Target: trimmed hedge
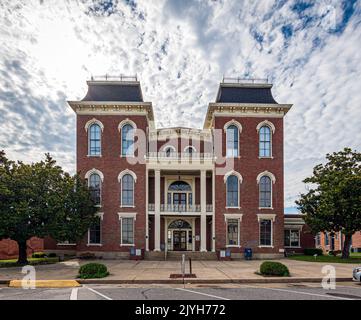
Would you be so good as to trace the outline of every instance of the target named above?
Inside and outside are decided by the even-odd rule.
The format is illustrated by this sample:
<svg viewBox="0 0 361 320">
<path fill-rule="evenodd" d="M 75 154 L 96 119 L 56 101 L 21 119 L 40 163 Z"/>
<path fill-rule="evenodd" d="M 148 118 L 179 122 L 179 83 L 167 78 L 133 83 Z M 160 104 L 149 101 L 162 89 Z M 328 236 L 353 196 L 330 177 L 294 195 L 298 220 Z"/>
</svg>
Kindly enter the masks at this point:
<svg viewBox="0 0 361 320">
<path fill-rule="evenodd" d="M 262 263 L 260 267 L 260 272 L 262 275 L 277 276 L 289 276 L 290 274 L 288 268 L 283 264 L 279 262 L 267 261 L 266 261 Z"/>
<path fill-rule="evenodd" d="M 80 267 L 79 272 L 78 278 L 86 279 L 93 278 L 101 278 L 105 277 L 109 275 L 107 268 L 104 264 L 94 263 L 89 263 Z"/>
<path fill-rule="evenodd" d="M 51 253 L 47 254 L 47 257 L 52 258 L 57 257 L 56 253 Z"/>
<path fill-rule="evenodd" d="M 312 256 L 316 254 L 320 256 L 321 255 L 323 255 L 323 250 L 319 248 L 305 248 L 304 250 L 304 254 L 307 255 Z"/>
<path fill-rule="evenodd" d="M 46 256 L 47 255 L 43 252 L 35 252 L 32 254 L 32 258 L 45 258 Z"/>
</svg>

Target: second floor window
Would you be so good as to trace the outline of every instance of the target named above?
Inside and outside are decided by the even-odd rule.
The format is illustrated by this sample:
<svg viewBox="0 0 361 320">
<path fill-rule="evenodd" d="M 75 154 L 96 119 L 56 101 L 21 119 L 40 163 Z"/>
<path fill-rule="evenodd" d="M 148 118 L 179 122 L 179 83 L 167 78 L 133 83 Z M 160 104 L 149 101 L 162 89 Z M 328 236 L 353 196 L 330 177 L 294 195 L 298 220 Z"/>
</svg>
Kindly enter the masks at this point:
<svg viewBox="0 0 361 320">
<path fill-rule="evenodd" d="M 99 125 L 95 123 L 91 125 L 89 129 L 89 155 L 94 156 L 101 155 L 101 129 Z"/>
<path fill-rule="evenodd" d="M 271 157 L 271 131 L 270 127 L 266 126 L 262 126 L 259 131 L 259 156 L 262 157 Z"/>
<path fill-rule="evenodd" d="M 101 201 L 101 179 L 99 175 L 95 173 L 92 173 L 89 179 L 89 186 L 91 194 L 91 197 L 94 202 L 96 205 L 100 205 Z"/>
<path fill-rule="evenodd" d="M 121 151 L 122 156 L 133 156 L 134 154 L 134 128 L 129 124 L 125 124 L 122 128 L 121 132 L 122 140 L 122 153 Z"/>
<path fill-rule="evenodd" d="M 227 193 L 226 206 L 229 207 L 238 207 L 238 193 L 239 195 L 238 186 L 239 185 L 238 178 L 234 175 L 230 175 L 227 179 L 227 187 L 226 185 Z"/>
<path fill-rule="evenodd" d="M 262 208 L 270 208 L 272 205 L 272 182 L 270 177 L 266 176 L 262 176 L 260 180 L 259 187 L 259 206 Z"/>
<path fill-rule="evenodd" d="M 127 174 L 122 177 L 121 184 L 121 205 L 124 206 L 133 206 L 134 204 L 134 180 L 132 176 L 133 175 Z"/>
<path fill-rule="evenodd" d="M 226 156 L 229 157 L 238 157 L 239 153 L 238 146 L 239 148 L 238 133 L 238 129 L 236 125 L 231 125 L 227 127 L 226 132 Z"/>
</svg>

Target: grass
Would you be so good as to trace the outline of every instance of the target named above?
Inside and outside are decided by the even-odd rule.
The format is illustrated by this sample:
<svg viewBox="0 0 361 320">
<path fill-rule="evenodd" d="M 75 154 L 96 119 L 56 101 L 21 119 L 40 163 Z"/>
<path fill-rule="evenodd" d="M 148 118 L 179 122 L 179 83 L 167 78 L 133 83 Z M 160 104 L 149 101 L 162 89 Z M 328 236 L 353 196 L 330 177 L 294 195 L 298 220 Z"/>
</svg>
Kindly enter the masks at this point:
<svg viewBox="0 0 361 320">
<path fill-rule="evenodd" d="M 49 264 L 53 264 L 59 262 L 59 257 L 54 257 L 48 258 L 50 257 L 46 257 L 44 258 L 28 258 L 28 261 L 30 265 Z M 17 263 L 17 259 L 12 259 L 8 260 L 0 260 L 0 268 L 3 267 L 12 267 L 21 266 Z"/>
<path fill-rule="evenodd" d="M 349 258 L 347 259 L 341 259 L 341 256 L 333 256 L 329 255 L 317 256 L 315 260 L 315 256 L 297 255 L 289 256 L 288 258 L 292 260 L 303 261 L 311 262 L 332 263 L 346 263 L 361 264 L 361 253 L 351 253 Z"/>
</svg>

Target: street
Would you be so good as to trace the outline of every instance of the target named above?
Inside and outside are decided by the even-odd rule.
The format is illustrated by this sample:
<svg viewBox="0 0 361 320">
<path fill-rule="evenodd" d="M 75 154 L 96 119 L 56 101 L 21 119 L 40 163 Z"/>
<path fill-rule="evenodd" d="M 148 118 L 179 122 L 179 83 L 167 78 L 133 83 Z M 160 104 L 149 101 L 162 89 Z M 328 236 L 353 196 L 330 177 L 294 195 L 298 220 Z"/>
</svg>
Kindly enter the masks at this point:
<svg viewBox="0 0 361 320">
<path fill-rule="evenodd" d="M 361 300 L 361 286 L 359 283 L 347 282 L 337 283 L 335 290 L 325 290 L 318 283 L 276 284 L 233 284 L 215 285 L 199 284 L 195 285 L 187 284 L 184 287 L 180 285 L 84 285 L 78 288 L 68 288 L 54 289 L 48 288 L 30 289 L 10 288 L 4 286 L 0 287 L 0 300 Z"/>
</svg>

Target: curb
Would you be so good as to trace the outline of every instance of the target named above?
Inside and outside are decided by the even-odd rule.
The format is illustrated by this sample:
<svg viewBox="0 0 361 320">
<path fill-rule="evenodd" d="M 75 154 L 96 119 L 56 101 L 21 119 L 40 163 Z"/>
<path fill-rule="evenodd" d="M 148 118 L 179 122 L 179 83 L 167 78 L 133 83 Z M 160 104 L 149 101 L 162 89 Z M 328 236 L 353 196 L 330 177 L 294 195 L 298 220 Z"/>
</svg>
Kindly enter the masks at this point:
<svg viewBox="0 0 361 320">
<path fill-rule="evenodd" d="M 31 280 L 28 282 L 27 280 L 26 282 L 29 286 L 33 286 L 32 285 L 36 288 L 63 288 L 76 287 L 80 287 L 81 285 L 75 280 Z M 10 280 L 8 285 L 9 287 L 18 288 L 22 288 L 23 286 L 22 280 Z"/>
</svg>

